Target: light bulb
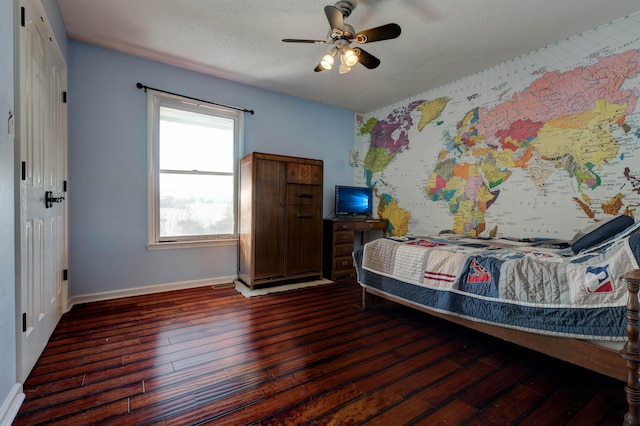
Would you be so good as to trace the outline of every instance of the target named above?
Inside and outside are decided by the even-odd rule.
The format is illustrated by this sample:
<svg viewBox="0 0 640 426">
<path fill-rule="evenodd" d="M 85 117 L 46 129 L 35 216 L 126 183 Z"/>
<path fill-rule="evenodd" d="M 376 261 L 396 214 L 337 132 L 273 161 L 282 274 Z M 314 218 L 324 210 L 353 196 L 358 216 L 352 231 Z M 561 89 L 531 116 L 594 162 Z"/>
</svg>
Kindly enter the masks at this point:
<svg viewBox="0 0 640 426">
<path fill-rule="evenodd" d="M 358 62 L 358 58 L 354 51 L 351 49 L 345 49 L 344 52 L 344 63 L 348 66 L 350 67 L 354 65 Z"/>
<path fill-rule="evenodd" d="M 339 74 L 345 74 L 349 72 L 350 72 L 351 68 L 352 67 L 350 67 L 344 63 L 342 63 L 339 67 Z"/>
<path fill-rule="evenodd" d="M 334 63 L 334 59 L 332 55 L 328 54 L 326 54 L 322 59 L 320 63 L 323 68 L 327 70 L 331 70 Z"/>
<path fill-rule="evenodd" d="M 334 57 L 336 56 L 337 52 L 338 51 L 336 47 L 334 47 L 325 55 L 324 55 L 320 63 L 320 64 L 324 69 L 328 70 L 332 69 L 332 67 L 334 63 Z"/>
</svg>

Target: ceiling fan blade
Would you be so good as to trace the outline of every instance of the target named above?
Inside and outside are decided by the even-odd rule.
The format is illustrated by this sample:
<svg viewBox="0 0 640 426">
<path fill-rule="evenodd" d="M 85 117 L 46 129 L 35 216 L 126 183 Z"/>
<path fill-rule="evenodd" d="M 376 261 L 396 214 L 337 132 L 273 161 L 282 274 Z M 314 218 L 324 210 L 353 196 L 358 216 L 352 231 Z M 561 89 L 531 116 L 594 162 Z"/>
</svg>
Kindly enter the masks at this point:
<svg viewBox="0 0 640 426">
<path fill-rule="evenodd" d="M 361 44 L 366 43 L 397 38 L 400 34 L 401 30 L 400 26 L 394 23 L 384 25 L 359 32 L 355 35 L 355 40 Z"/>
<path fill-rule="evenodd" d="M 364 66 L 369 69 L 373 69 L 377 68 L 380 64 L 380 60 L 376 57 L 370 54 L 362 49 L 357 47 L 352 48 L 358 57 L 358 61 Z"/>
<path fill-rule="evenodd" d="M 325 6 L 324 9 L 326 15 L 332 30 L 338 29 L 344 33 L 344 19 L 342 11 L 334 6 Z"/>
<path fill-rule="evenodd" d="M 324 40 L 318 40 L 298 39 L 282 39 L 283 42 L 294 43 L 299 43 L 318 44 L 325 44 L 328 43 Z"/>
</svg>

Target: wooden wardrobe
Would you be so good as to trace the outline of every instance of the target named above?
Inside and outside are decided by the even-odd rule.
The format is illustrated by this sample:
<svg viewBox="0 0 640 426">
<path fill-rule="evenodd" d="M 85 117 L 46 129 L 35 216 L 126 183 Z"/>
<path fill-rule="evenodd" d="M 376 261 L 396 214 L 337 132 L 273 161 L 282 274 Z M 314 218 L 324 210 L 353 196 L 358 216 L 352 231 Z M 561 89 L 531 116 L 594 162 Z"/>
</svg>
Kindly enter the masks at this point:
<svg viewBox="0 0 640 426">
<path fill-rule="evenodd" d="M 323 161 L 317 160 L 253 152 L 245 157 L 240 162 L 240 218 L 239 241 L 239 278 L 252 289 L 257 286 L 322 278 Z"/>
</svg>

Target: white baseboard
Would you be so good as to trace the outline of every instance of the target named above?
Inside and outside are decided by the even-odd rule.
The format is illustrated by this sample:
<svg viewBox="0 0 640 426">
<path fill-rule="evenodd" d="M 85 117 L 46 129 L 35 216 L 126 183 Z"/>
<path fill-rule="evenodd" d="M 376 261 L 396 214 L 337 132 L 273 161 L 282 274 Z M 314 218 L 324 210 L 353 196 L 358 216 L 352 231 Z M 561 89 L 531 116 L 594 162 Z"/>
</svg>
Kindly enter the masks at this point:
<svg viewBox="0 0 640 426">
<path fill-rule="evenodd" d="M 130 288 L 90 294 L 72 296 L 67 303 L 68 309 L 72 309 L 73 305 L 105 300 L 156 293 L 184 289 L 216 285 L 227 283 L 232 283 L 238 276 L 230 276 L 228 277 L 220 277 L 169 283 Z"/>
<path fill-rule="evenodd" d="M 0 426 L 8 426 L 12 424 L 25 397 L 25 395 L 22 391 L 22 386 L 20 383 L 16 383 L 13 387 L 0 408 Z"/>
</svg>

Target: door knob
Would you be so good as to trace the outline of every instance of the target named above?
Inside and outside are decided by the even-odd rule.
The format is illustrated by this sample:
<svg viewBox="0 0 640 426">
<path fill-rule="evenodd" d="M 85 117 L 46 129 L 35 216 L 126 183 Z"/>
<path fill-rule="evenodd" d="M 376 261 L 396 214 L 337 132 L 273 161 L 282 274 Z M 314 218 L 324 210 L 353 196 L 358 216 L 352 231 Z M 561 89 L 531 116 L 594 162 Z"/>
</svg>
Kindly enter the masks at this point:
<svg viewBox="0 0 640 426">
<path fill-rule="evenodd" d="M 61 203 L 64 199 L 64 197 L 53 197 L 52 195 L 52 191 L 46 191 L 45 194 L 45 204 L 46 208 L 50 208 L 53 207 L 53 203 Z"/>
</svg>

